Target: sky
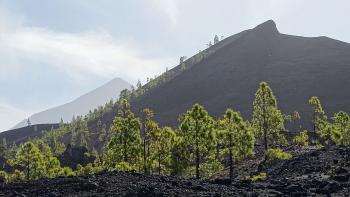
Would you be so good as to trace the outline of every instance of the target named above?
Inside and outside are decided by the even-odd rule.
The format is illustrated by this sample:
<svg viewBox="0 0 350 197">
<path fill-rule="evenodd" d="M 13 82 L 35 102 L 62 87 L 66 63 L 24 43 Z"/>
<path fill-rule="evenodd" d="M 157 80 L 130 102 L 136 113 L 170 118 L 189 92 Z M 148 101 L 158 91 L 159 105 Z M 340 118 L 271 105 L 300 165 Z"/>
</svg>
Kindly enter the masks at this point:
<svg viewBox="0 0 350 197">
<path fill-rule="evenodd" d="M 36 0 L 0 0 L 0 131 L 6 130 L 32 114 L 73 100 L 73 99 L 102 85 L 115 77 L 120 77 L 133 84 L 139 79 L 144 83 L 147 77 L 158 75 L 167 69 L 175 66 L 181 56 L 190 56 L 205 48 L 206 44 L 216 35 L 227 37 L 244 30 L 252 28 L 265 21 L 271 19 L 275 21 L 280 32 L 289 34 L 305 36 L 327 36 L 350 43 L 350 14 L 348 10 L 350 6 L 350 1 L 346 0 L 218 0 L 107 0 L 52 0 L 48 1 Z"/>
</svg>

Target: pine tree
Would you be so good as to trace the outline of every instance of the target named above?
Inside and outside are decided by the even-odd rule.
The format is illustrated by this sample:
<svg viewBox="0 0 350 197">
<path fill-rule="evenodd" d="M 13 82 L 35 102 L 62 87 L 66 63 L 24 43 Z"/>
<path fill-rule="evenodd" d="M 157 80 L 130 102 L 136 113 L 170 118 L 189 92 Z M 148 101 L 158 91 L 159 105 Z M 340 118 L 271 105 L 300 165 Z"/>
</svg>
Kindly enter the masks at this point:
<svg viewBox="0 0 350 197">
<path fill-rule="evenodd" d="M 1 160 L 3 158 L 5 158 L 6 149 L 3 144 L 0 144 L 0 156 Z"/>
<path fill-rule="evenodd" d="M 317 134 L 321 135 L 320 134 L 326 123 L 326 116 L 321 104 L 320 100 L 315 96 L 314 96 L 310 98 L 309 103 L 311 106 L 313 110 L 313 121 L 312 119 L 313 127 L 313 133 L 314 134 L 310 135 L 311 139 L 310 141 L 313 143 L 317 142 L 318 141 L 317 136 Z"/>
<path fill-rule="evenodd" d="M 150 173 L 152 161 L 151 162 L 152 153 L 150 149 L 153 142 L 152 135 L 153 133 L 157 133 L 160 128 L 159 128 L 157 123 L 153 120 L 153 111 L 147 108 L 143 110 L 144 116 L 142 134 L 144 135 L 142 136 L 143 142 L 143 161 L 144 171 L 147 175 L 148 174 Z"/>
<path fill-rule="evenodd" d="M 4 148 L 7 148 L 7 141 L 5 137 L 3 137 L 2 140 L 2 144 Z"/>
<path fill-rule="evenodd" d="M 219 43 L 219 39 L 218 35 L 215 35 L 214 38 L 214 45 L 218 43 Z"/>
<path fill-rule="evenodd" d="M 341 111 L 339 112 L 334 114 L 334 115 L 332 118 L 334 122 L 334 125 L 332 130 L 333 132 L 332 137 L 337 143 L 338 144 L 346 146 L 350 145 L 350 118 L 348 114 L 345 112 Z"/>
<path fill-rule="evenodd" d="M 82 117 L 83 116 L 77 116 L 76 119 L 74 118 L 71 123 L 70 125 L 71 135 L 71 144 L 77 146 L 84 146 L 88 148 L 89 140 L 89 132 L 87 124 L 87 120 L 86 122 Z"/>
<path fill-rule="evenodd" d="M 138 91 L 139 90 L 143 87 L 142 86 L 140 79 L 139 81 L 138 79 L 136 86 Z"/>
<path fill-rule="evenodd" d="M 53 178 L 59 175 L 59 174 L 61 170 L 60 162 L 53 154 L 51 149 L 49 145 L 48 145 L 42 140 L 36 140 L 34 143 L 39 150 L 44 159 L 43 163 L 44 169 L 44 176 L 48 178 Z"/>
<path fill-rule="evenodd" d="M 161 172 L 161 165 L 165 166 L 169 165 L 171 153 L 171 151 L 175 143 L 176 139 L 176 133 L 169 127 L 165 127 L 161 129 L 157 129 L 152 132 L 152 138 L 153 142 L 151 147 L 154 151 L 154 152 L 153 156 L 156 161 L 157 159 L 158 167 L 158 173 L 160 176 Z"/>
<path fill-rule="evenodd" d="M 32 142 L 26 142 L 25 144 L 21 145 L 16 155 L 14 162 L 15 165 L 19 165 L 20 166 L 24 169 L 24 173 L 27 181 L 28 180 L 36 179 L 43 176 L 43 173 L 44 159 L 39 150 Z"/>
<path fill-rule="evenodd" d="M 185 114 L 183 114 L 180 120 L 182 120 L 180 127 L 181 135 L 184 139 L 183 140 L 187 149 L 192 151 L 190 160 L 194 160 L 196 177 L 198 180 L 200 177 L 200 167 L 201 163 L 205 161 L 210 154 L 215 149 L 216 139 L 214 127 L 214 123 L 213 119 L 209 116 L 207 112 L 203 107 L 196 103 L 189 112 L 188 110 Z"/>
<path fill-rule="evenodd" d="M 253 103 L 253 107 L 254 107 L 252 124 L 255 130 L 257 136 L 263 139 L 265 151 L 269 150 L 268 149 L 269 141 L 276 139 L 274 138 L 280 139 L 285 137 L 281 132 L 281 131 L 285 130 L 284 123 L 284 117 L 280 111 L 277 106 L 277 101 L 271 89 L 266 82 L 260 82 L 260 86 L 255 95 L 255 99 Z"/>
<path fill-rule="evenodd" d="M 183 175 L 186 169 L 188 168 L 189 164 L 190 153 L 187 148 L 186 145 L 185 138 L 181 136 L 181 133 L 178 133 L 175 138 L 174 143 L 171 149 L 170 161 L 171 175 L 174 175 L 179 176 Z"/>
<path fill-rule="evenodd" d="M 107 154 L 110 160 L 109 167 L 115 167 L 117 163 L 123 162 L 127 163 L 131 165 L 136 165 L 139 161 L 141 141 L 140 132 L 140 123 L 139 119 L 135 117 L 131 111 L 129 102 L 125 99 L 121 100 L 121 105 L 119 110 L 118 115 L 113 121 L 112 127 L 111 127 L 113 134 L 112 138 L 108 145 Z"/>
<path fill-rule="evenodd" d="M 302 127 L 300 121 L 301 123 L 301 117 L 298 111 L 294 111 L 292 116 L 292 120 L 294 124 L 295 128 L 296 133 L 297 132 L 301 132 L 302 131 Z"/>
<path fill-rule="evenodd" d="M 103 143 L 103 147 L 105 147 L 108 143 L 111 138 L 112 135 L 111 128 L 107 129 L 106 126 L 106 124 L 102 124 L 101 129 L 99 135 L 99 141 Z"/>
<path fill-rule="evenodd" d="M 229 158 L 229 163 L 230 171 L 229 169 L 230 180 L 232 183 L 233 175 L 233 161 L 236 157 L 236 159 L 240 159 L 253 154 L 255 139 L 253 130 L 247 124 L 243 119 L 238 112 L 235 112 L 231 109 L 227 109 L 223 119 L 219 121 L 219 140 L 223 148 L 224 152 Z"/>
</svg>

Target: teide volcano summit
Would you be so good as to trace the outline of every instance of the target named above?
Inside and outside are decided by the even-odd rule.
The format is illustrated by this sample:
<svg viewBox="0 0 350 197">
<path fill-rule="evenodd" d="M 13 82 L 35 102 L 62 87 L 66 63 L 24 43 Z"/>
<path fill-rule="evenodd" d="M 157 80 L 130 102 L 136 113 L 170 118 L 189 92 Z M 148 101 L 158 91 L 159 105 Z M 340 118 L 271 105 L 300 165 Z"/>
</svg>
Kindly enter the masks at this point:
<svg viewBox="0 0 350 197">
<path fill-rule="evenodd" d="M 261 81 L 268 81 L 278 99 L 278 105 L 284 113 L 290 114 L 295 110 L 299 112 L 304 120 L 303 124 L 304 128 L 310 128 L 311 109 L 307 102 L 311 96 L 318 96 L 323 104 L 327 114 L 331 115 L 340 110 L 350 111 L 350 44 L 325 37 L 302 37 L 283 34 L 279 32 L 274 21 L 270 20 L 252 29 L 247 30 L 227 38 L 204 51 L 208 54 L 205 58 L 191 66 L 167 82 L 151 90 L 139 98 L 130 101 L 136 114 L 144 108 L 148 107 L 154 110 L 156 119 L 162 124 L 176 125 L 177 118 L 195 103 L 203 104 L 213 117 L 220 117 L 228 106 L 240 111 L 245 118 L 251 118 L 254 95 Z M 191 58 L 184 64 L 191 64 Z M 180 70 L 177 66 L 172 70 Z M 105 118 L 111 119 L 111 115 Z"/>
</svg>

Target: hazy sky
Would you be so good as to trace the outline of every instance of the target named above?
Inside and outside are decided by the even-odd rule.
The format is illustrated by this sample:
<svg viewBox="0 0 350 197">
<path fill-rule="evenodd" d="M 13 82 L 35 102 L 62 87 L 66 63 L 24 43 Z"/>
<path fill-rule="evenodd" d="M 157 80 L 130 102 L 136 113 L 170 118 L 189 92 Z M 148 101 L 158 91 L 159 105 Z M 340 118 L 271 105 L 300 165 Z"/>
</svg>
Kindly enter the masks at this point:
<svg viewBox="0 0 350 197">
<path fill-rule="evenodd" d="M 173 67 L 181 55 L 191 56 L 199 50 L 205 48 L 205 44 L 217 34 L 225 37 L 246 29 L 251 28 L 269 19 L 274 19 L 280 32 L 306 36 L 318 36 L 323 35 L 345 41 L 350 43 L 350 0 L 194 0 L 52 0 L 48 1 L 38 0 L 0 0 L 0 131 L 10 128 L 15 124 L 35 112 L 67 102 L 101 85 L 114 77 L 120 77 L 134 84 L 139 79 L 145 81 L 146 77 L 153 76 L 162 72 L 168 67 Z"/>
</svg>

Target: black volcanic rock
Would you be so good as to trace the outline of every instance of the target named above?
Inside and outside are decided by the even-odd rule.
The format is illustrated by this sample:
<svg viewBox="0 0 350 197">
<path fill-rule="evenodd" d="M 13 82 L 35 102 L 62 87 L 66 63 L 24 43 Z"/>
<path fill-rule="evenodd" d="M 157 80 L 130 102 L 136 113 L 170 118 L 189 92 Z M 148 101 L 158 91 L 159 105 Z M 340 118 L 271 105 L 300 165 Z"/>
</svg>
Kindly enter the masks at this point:
<svg viewBox="0 0 350 197">
<path fill-rule="evenodd" d="M 69 144 L 68 144 L 66 149 L 63 154 L 58 157 L 62 166 L 66 166 L 76 170 L 77 164 L 81 164 L 83 166 L 87 165 L 89 163 L 93 163 L 95 159 L 95 157 L 90 155 L 86 155 L 88 152 L 87 148 L 82 146 L 72 146 Z"/>
<path fill-rule="evenodd" d="M 330 147 L 326 149 L 312 149 L 299 153 L 292 151 L 294 157 L 290 160 L 281 162 L 272 168 L 270 167 L 267 172 L 267 179 L 262 181 L 253 182 L 248 180 L 243 180 L 235 179 L 232 185 L 229 185 L 225 179 L 205 180 L 197 180 L 189 178 L 172 177 L 153 175 L 144 175 L 133 172 L 103 173 L 87 176 L 49 179 L 28 182 L 7 184 L 0 184 L 0 196 L 349 196 L 350 192 L 350 182 L 342 180 L 333 180 L 332 169 L 343 169 L 337 173 L 346 173 L 350 167 L 349 155 L 342 155 L 342 151 L 349 152 L 350 148 L 344 148 Z M 315 169 L 313 173 L 304 175 L 303 168 L 312 167 Z M 334 164 L 334 160 L 339 161 Z"/>
</svg>

